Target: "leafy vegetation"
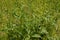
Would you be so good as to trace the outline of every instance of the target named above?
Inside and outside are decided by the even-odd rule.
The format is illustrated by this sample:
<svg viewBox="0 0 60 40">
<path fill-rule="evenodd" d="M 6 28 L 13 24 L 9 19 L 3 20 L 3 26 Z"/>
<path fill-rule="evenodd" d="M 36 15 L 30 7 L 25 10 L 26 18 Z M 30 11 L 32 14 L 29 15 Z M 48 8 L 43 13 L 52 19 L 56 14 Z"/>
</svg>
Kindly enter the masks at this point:
<svg viewBox="0 0 60 40">
<path fill-rule="evenodd" d="M 60 0 L 0 0 L 0 40 L 60 40 Z"/>
</svg>

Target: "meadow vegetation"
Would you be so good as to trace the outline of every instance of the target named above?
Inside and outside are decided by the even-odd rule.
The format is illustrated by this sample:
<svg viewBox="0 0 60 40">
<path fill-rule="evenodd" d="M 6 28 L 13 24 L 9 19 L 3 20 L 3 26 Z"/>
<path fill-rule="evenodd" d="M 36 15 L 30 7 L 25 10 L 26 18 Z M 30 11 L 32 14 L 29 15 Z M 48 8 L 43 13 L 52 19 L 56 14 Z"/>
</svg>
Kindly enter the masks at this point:
<svg viewBox="0 0 60 40">
<path fill-rule="evenodd" d="M 60 40 L 60 0 L 0 0 L 0 40 Z"/>
</svg>

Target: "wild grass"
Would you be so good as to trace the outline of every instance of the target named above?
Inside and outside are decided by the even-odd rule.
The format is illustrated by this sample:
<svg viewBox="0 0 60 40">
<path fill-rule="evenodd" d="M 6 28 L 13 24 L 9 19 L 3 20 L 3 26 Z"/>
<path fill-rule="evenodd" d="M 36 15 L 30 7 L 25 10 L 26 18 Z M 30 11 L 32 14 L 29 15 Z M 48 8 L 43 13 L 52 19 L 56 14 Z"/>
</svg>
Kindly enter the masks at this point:
<svg viewBox="0 0 60 40">
<path fill-rule="evenodd" d="M 0 0 L 0 40 L 60 40 L 60 0 Z"/>
</svg>

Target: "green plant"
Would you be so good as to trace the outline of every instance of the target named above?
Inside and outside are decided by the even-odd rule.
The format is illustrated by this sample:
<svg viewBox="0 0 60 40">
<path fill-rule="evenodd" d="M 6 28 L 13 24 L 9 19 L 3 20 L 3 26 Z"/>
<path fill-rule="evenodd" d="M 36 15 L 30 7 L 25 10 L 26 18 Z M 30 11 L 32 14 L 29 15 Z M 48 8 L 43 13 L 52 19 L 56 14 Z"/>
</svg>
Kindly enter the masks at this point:
<svg viewBox="0 0 60 40">
<path fill-rule="evenodd" d="M 59 20 L 60 16 L 60 8 L 59 4 L 60 6 L 60 1 L 59 0 L 55 1 L 57 0 L 2 0 L 4 1 L 0 0 L 0 29 L 1 33 L 4 32 L 5 33 L 3 37 L 3 35 L 1 36 L 1 40 L 4 40 L 6 37 L 6 40 L 59 40 L 59 38 L 57 37 L 60 37 L 56 35 L 58 35 L 56 31 L 58 27 L 57 28 L 58 23 L 57 25 L 57 20 Z"/>
</svg>

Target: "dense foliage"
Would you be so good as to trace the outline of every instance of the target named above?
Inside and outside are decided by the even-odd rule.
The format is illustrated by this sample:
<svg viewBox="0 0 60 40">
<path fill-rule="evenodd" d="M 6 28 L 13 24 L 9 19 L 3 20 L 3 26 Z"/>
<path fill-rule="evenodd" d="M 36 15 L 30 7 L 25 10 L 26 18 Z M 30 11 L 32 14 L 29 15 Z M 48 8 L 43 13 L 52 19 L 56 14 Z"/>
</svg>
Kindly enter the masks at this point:
<svg viewBox="0 0 60 40">
<path fill-rule="evenodd" d="M 60 0 L 0 0 L 0 40 L 60 40 L 60 32 L 59 34 L 60 30 Z"/>
</svg>

